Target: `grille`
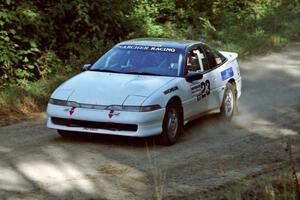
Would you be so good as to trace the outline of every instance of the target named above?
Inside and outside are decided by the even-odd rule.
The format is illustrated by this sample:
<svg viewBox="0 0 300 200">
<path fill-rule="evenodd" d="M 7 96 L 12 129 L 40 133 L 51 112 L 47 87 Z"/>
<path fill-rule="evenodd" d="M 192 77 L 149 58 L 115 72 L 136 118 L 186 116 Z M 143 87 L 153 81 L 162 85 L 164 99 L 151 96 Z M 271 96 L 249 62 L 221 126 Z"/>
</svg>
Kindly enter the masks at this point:
<svg viewBox="0 0 300 200">
<path fill-rule="evenodd" d="M 133 131 L 133 132 L 137 131 L 138 127 L 136 124 L 124 124 L 116 123 L 98 122 L 86 121 L 80 120 L 68 119 L 52 117 L 51 119 L 53 123 L 57 125 L 61 125 L 71 127 L 93 128 L 96 129 L 102 129 L 114 131 Z"/>
</svg>

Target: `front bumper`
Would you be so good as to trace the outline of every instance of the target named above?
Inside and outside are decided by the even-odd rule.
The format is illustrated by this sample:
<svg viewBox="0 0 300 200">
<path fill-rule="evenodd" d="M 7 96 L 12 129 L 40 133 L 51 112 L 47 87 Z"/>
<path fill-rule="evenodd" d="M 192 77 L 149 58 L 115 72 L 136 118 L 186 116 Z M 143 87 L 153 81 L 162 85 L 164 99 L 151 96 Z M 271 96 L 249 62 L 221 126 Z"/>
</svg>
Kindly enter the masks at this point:
<svg viewBox="0 0 300 200">
<path fill-rule="evenodd" d="M 47 112 L 48 116 L 47 127 L 53 129 L 69 131 L 86 133 L 104 134 L 125 136 L 140 137 L 146 137 L 160 134 L 162 131 L 162 125 L 165 112 L 165 108 L 149 112 L 137 112 L 119 111 L 115 111 L 111 117 L 109 116 L 110 112 L 109 110 L 103 110 L 80 108 L 75 108 L 71 115 L 70 113 L 71 107 L 48 104 Z M 61 123 L 53 123 L 56 121 L 52 119 L 54 118 L 65 119 L 71 121 L 83 121 L 88 123 L 86 124 L 93 124 L 93 127 L 84 127 L 84 123 L 80 123 L 79 122 L 80 126 L 74 126 L 64 125 Z M 137 125 L 137 130 L 123 130 L 106 127 L 109 123 L 114 124 L 129 125 Z M 95 127 L 95 123 L 97 126 L 97 121 L 100 124 L 105 124 L 104 128 L 99 128 Z"/>
</svg>

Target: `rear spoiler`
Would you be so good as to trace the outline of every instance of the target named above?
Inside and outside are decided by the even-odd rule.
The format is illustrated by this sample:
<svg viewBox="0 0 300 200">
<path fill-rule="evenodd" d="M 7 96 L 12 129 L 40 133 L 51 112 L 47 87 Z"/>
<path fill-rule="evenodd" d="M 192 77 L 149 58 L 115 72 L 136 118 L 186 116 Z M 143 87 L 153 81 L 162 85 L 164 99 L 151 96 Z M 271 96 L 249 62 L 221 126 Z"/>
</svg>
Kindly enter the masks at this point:
<svg viewBox="0 0 300 200">
<path fill-rule="evenodd" d="M 238 54 L 234 52 L 230 52 L 220 51 L 221 54 L 225 56 L 228 60 L 230 62 L 237 59 L 238 58 Z"/>
</svg>

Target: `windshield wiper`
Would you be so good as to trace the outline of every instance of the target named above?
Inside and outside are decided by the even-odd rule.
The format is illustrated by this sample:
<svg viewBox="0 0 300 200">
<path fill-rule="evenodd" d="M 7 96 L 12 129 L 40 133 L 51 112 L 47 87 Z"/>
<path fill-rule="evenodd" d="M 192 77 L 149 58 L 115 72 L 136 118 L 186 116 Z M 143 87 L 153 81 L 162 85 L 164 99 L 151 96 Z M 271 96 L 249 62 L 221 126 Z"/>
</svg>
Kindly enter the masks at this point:
<svg viewBox="0 0 300 200">
<path fill-rule="evenodd" d="M 89 71 L 103 72 L 116 73 L 121 73 L 121 72 L 107 69 L 90 69 Z"/>
<path fill-rule="evenodd" d="M 148 75 L 157 76 L 161 76 L 163 75 L 153 73 L 145 72 L 124 72 L 127 74 L 143 75 Z"/>
<path fill-rule="evenodd" d="M 153 73 L 145 72 L 123 72 L 117 71 L 106 69 L 90 69 L 89 71 L 103 72 L 116 73 L 132 74 L 137 75 L 148 75 L 157 76 L 161 76 L 163 75 Z"/>
</svg>

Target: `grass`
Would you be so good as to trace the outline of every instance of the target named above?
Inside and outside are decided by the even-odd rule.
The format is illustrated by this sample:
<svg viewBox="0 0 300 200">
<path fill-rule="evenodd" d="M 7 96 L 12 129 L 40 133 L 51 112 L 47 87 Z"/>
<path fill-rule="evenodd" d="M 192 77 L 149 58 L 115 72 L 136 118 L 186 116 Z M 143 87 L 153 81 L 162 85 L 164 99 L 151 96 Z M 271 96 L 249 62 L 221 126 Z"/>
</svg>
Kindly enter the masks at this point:
<svg viewBox="0 0 300 200">
<path fill-rule="evenodd" d="M 166 182 L 167 174 L 166 170 L 162 169 L 154 155 L 152 155 L 150 151 L 147 142 L 146 145 L 146 149 L 150 172 L 152 181 L 153 181 L 153 199 L 158 200 L 162 200 L 164 195 L 165 190 L 165 186 Z"/>
<path fill-rule="evenodd" d="M 181 199 L 186 200 L 190 199 L 209 200 L 300 200 L 300 186 L 299 181 L 300 171 L 300 167 L 296 162 L 292 151 L 291 138 L 287 138 L 286 146 L 284 150 L 286 151 L 286 161 L 284 162 L 275 164 L 259 172 L 247 175 L 243 179 L 234 180 L 223 185 L 218 186 L 214 188 L 210 188 L 206 191 L 194 194 L 190 196 L 173 196 L 165 197 L 167 186 L 167 178 L 168 176 L 167 169 L 163 169 L 156 158 L 155 153 L 155 149 L 151 152 L 146 142 L 146 150 L 149 166 L 149 173 L 153 188 L 152 189 L 152 198 L 158 200 L 165 199 Z"/>
<path fill-rule="evenodd" d="M 248 177 L 235 184 L 230 184 L 217 191 L 216 191 L 211 194 L 209 199 L 220 200 L 284 200 L 300 200 L 300 186 L 298 180 L 297 171 L 299 171 L 299 166 L 297 166 L 293 158 L 291 145 L 287 141 L 287 149 L 286 147 L 288 161 L 282 165 L 282 168 L 258 176 Z M 203 197 L 199 199 L 205 199 L 208 197 Z"/>
<path fill-rule="evenodd" d="M 5 88 L 0 90 L 0 125 L 5 125 L 32 117 L 35 113 L 39 113 L 45 111 L 48 100 L 50 96 L 54 89 L 66 79 L 69 77 L 67 76 L 56 76 L 50 79 L 41 80 L 34 82 L 25 82 L 20 86 L 16 85 Z"/>
<path fill-rule="evenodd" d="M 190 196 L 175 197 L 171 199 L 188 199 L 211 200 L 299 200 L 300 194 L 299 175 L 300 177 L 300 167 L 295 161 L 294 155 L 292 153 L 292 147 L 288 139 L 286 149 L 286 162 L 281 163 L 270 167 L 264 170 L 248 175 L 242 179 L 234 180 L 223 185 L 218 186 L 214 188 L 211 188 L 204 192 Z"/>
<path fill-rule="evenodd" d="M 293 181 L 291 177 L 287 168 L 286 168 L 279 172 L 270 174 L 250 180 L 245 180 L 240 183 L 226 187 L 222 190 L 214 193 L 210 199 L 215 199 L 215 200 L 219 199 L 226 200 L 298 200 L 296 190 L 293 186 Z"/>
</svg>

